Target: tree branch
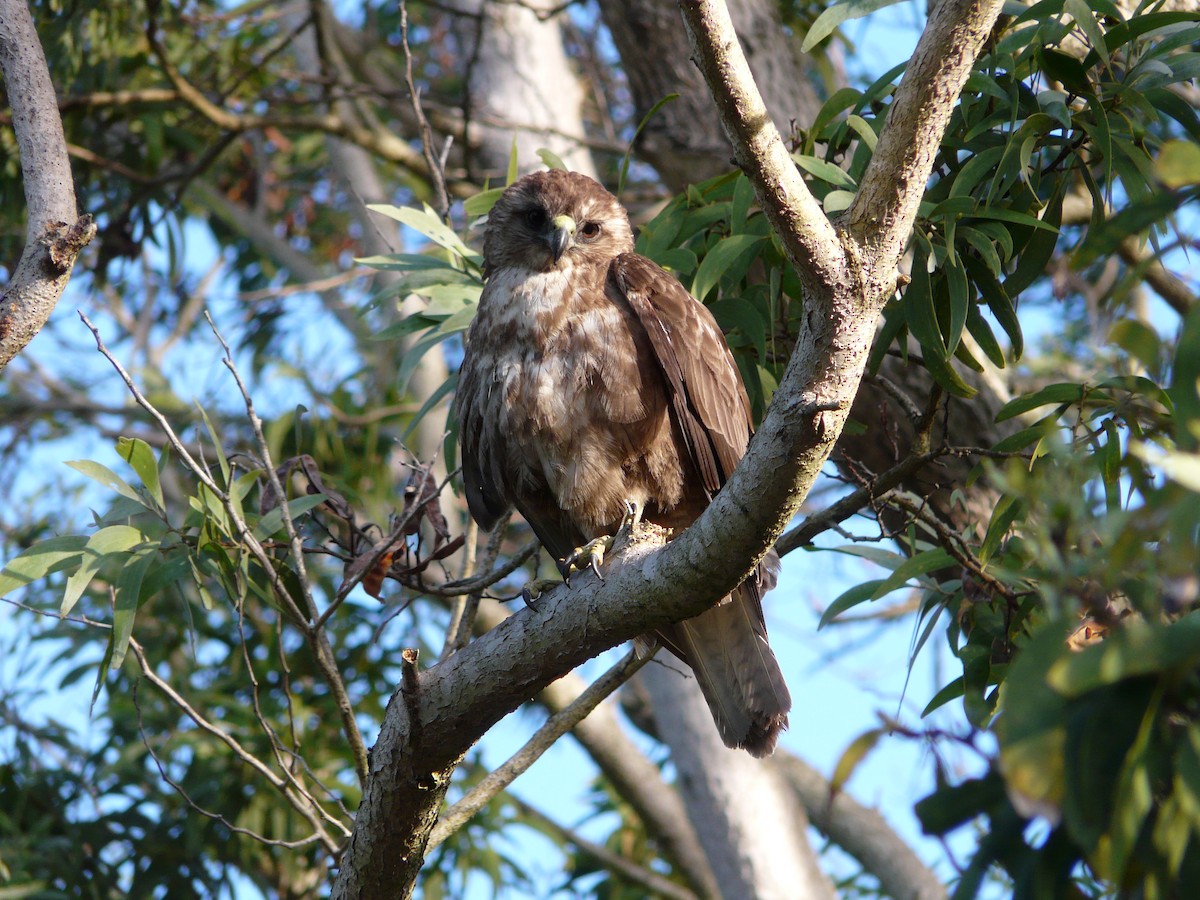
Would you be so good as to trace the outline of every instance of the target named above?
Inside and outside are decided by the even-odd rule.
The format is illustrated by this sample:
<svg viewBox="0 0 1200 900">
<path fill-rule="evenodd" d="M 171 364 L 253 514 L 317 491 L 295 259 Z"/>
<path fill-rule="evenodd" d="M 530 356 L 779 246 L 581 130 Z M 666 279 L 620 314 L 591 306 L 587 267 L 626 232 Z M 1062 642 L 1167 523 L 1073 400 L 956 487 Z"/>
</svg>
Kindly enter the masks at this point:
<svg viewBox="0 0 1200 900">
<path fill-rule="evenodd" d="M 946 896 L 946 890 L 940 879 L 926 866 L 878 813 L 860 804 L 844 792 L 834 792 L 828 780 L 805 762 L 787 753 L 778 753 L 772 762 L 783 774 L 806 809 L 811 823 L 859 861 L 866 869 L 878 878 L 883 892 L 892 897 L 916 900 L 937 900 Z"/>
<path fill-rule="evenodd" d="M 10 362 L 44 326 L 67 285 L 76 256 L 98 232 L 89 215 L 76 218 L 76 202 L 68 155 L 56 97 L 42 47 L 25 0 L 0 0 L 0 69 L 12 110 L 12 121 L 19 150 L 28 215 L 25 247 L 7 288 L 0 295 L 0 371 Z"/>
</svg>

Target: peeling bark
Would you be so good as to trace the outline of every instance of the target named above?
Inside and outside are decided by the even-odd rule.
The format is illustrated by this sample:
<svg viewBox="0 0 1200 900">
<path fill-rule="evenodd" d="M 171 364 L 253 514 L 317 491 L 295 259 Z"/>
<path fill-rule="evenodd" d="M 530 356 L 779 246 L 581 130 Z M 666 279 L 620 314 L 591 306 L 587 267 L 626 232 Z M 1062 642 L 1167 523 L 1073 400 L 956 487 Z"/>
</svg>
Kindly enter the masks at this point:
<svg viewBox="0 0 1200 900">
<path fill-rule="evenodd" d="M 76 257 L 97 232 L 90 216 L 77 217 L 75 195 L 58 104 L 41 44 L 25 0 L 0 0 L 0 69 L 12 110 L 12 120 L 20 155 L 28 214 L 26 247 L 0 299 L 0 371 L 29 343 L 45 324 L 66 287 Z"/>
</svg>

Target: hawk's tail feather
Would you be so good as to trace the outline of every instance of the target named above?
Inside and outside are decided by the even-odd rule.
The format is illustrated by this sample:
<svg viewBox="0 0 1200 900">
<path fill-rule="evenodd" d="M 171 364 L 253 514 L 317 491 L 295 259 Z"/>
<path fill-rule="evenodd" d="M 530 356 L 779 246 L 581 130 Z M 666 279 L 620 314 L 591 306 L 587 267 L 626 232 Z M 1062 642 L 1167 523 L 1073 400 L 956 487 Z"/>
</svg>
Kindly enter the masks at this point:
<svg viewBox="0 0 1200 900">
<path fill-rule="evenodd" d="M 761 623 L 761 609 L 756 589 L 748 584 L 740 587 L 719 605 L 696 617 L 663 629 L 663 642 L 688 663 L 707 702 L 723 741 L 728 746 L 744 749 L 754 757 L 765 757 L 773 752 L 780 732 L 787 727 L 787 714 L 791 706 L 791 698 L 779 666 L 768 644 L 765 629 Z"/>
</svg>

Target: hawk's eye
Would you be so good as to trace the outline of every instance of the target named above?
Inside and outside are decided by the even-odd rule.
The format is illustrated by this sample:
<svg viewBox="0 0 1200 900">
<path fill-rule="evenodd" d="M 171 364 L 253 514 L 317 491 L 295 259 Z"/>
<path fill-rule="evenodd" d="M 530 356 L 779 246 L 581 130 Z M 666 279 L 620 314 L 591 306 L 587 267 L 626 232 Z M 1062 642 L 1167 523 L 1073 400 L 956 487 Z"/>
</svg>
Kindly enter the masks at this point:
<svg viewBox="0 0 1200 900">
<path fill-rule="evenodd" d="M 596 239 L 601 233 L 601 227 L 599 223 L 595 222 L 586 222 L 580 230 L 580 236 L 583 241 L 591 241 Z"/>
<path fill-rule="evenodd" d="M 545 226 L 547 219 L 545 211 L 540 208 L 534 208 L 527 211 L 525 215 L 525 219 L 529 226 L 535 229 L 540 229 Z"/>
</svg>

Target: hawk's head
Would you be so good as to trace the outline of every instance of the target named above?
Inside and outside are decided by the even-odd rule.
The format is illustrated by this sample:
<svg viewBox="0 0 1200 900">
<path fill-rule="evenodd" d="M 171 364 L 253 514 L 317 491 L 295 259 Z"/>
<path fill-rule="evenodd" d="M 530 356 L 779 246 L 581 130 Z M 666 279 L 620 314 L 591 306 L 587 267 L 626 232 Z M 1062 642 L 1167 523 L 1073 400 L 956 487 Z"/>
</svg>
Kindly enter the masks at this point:
<svg viewBox="0 0 1200 900">
<path fill-rule="evenodd" d="M 489 214 L 484 245 L 485 273 L 489 274 L 499 269 L 516 266 L 538 271 L 571 268 L 585 263 L 606 264 L 619 254 L 633 251 L 633 236 L 627 214 L 616 198 L 594 180 L 584 174 L 557 170 L 548 170 L 524 176 L 506 189 Z"/>
</svg>

